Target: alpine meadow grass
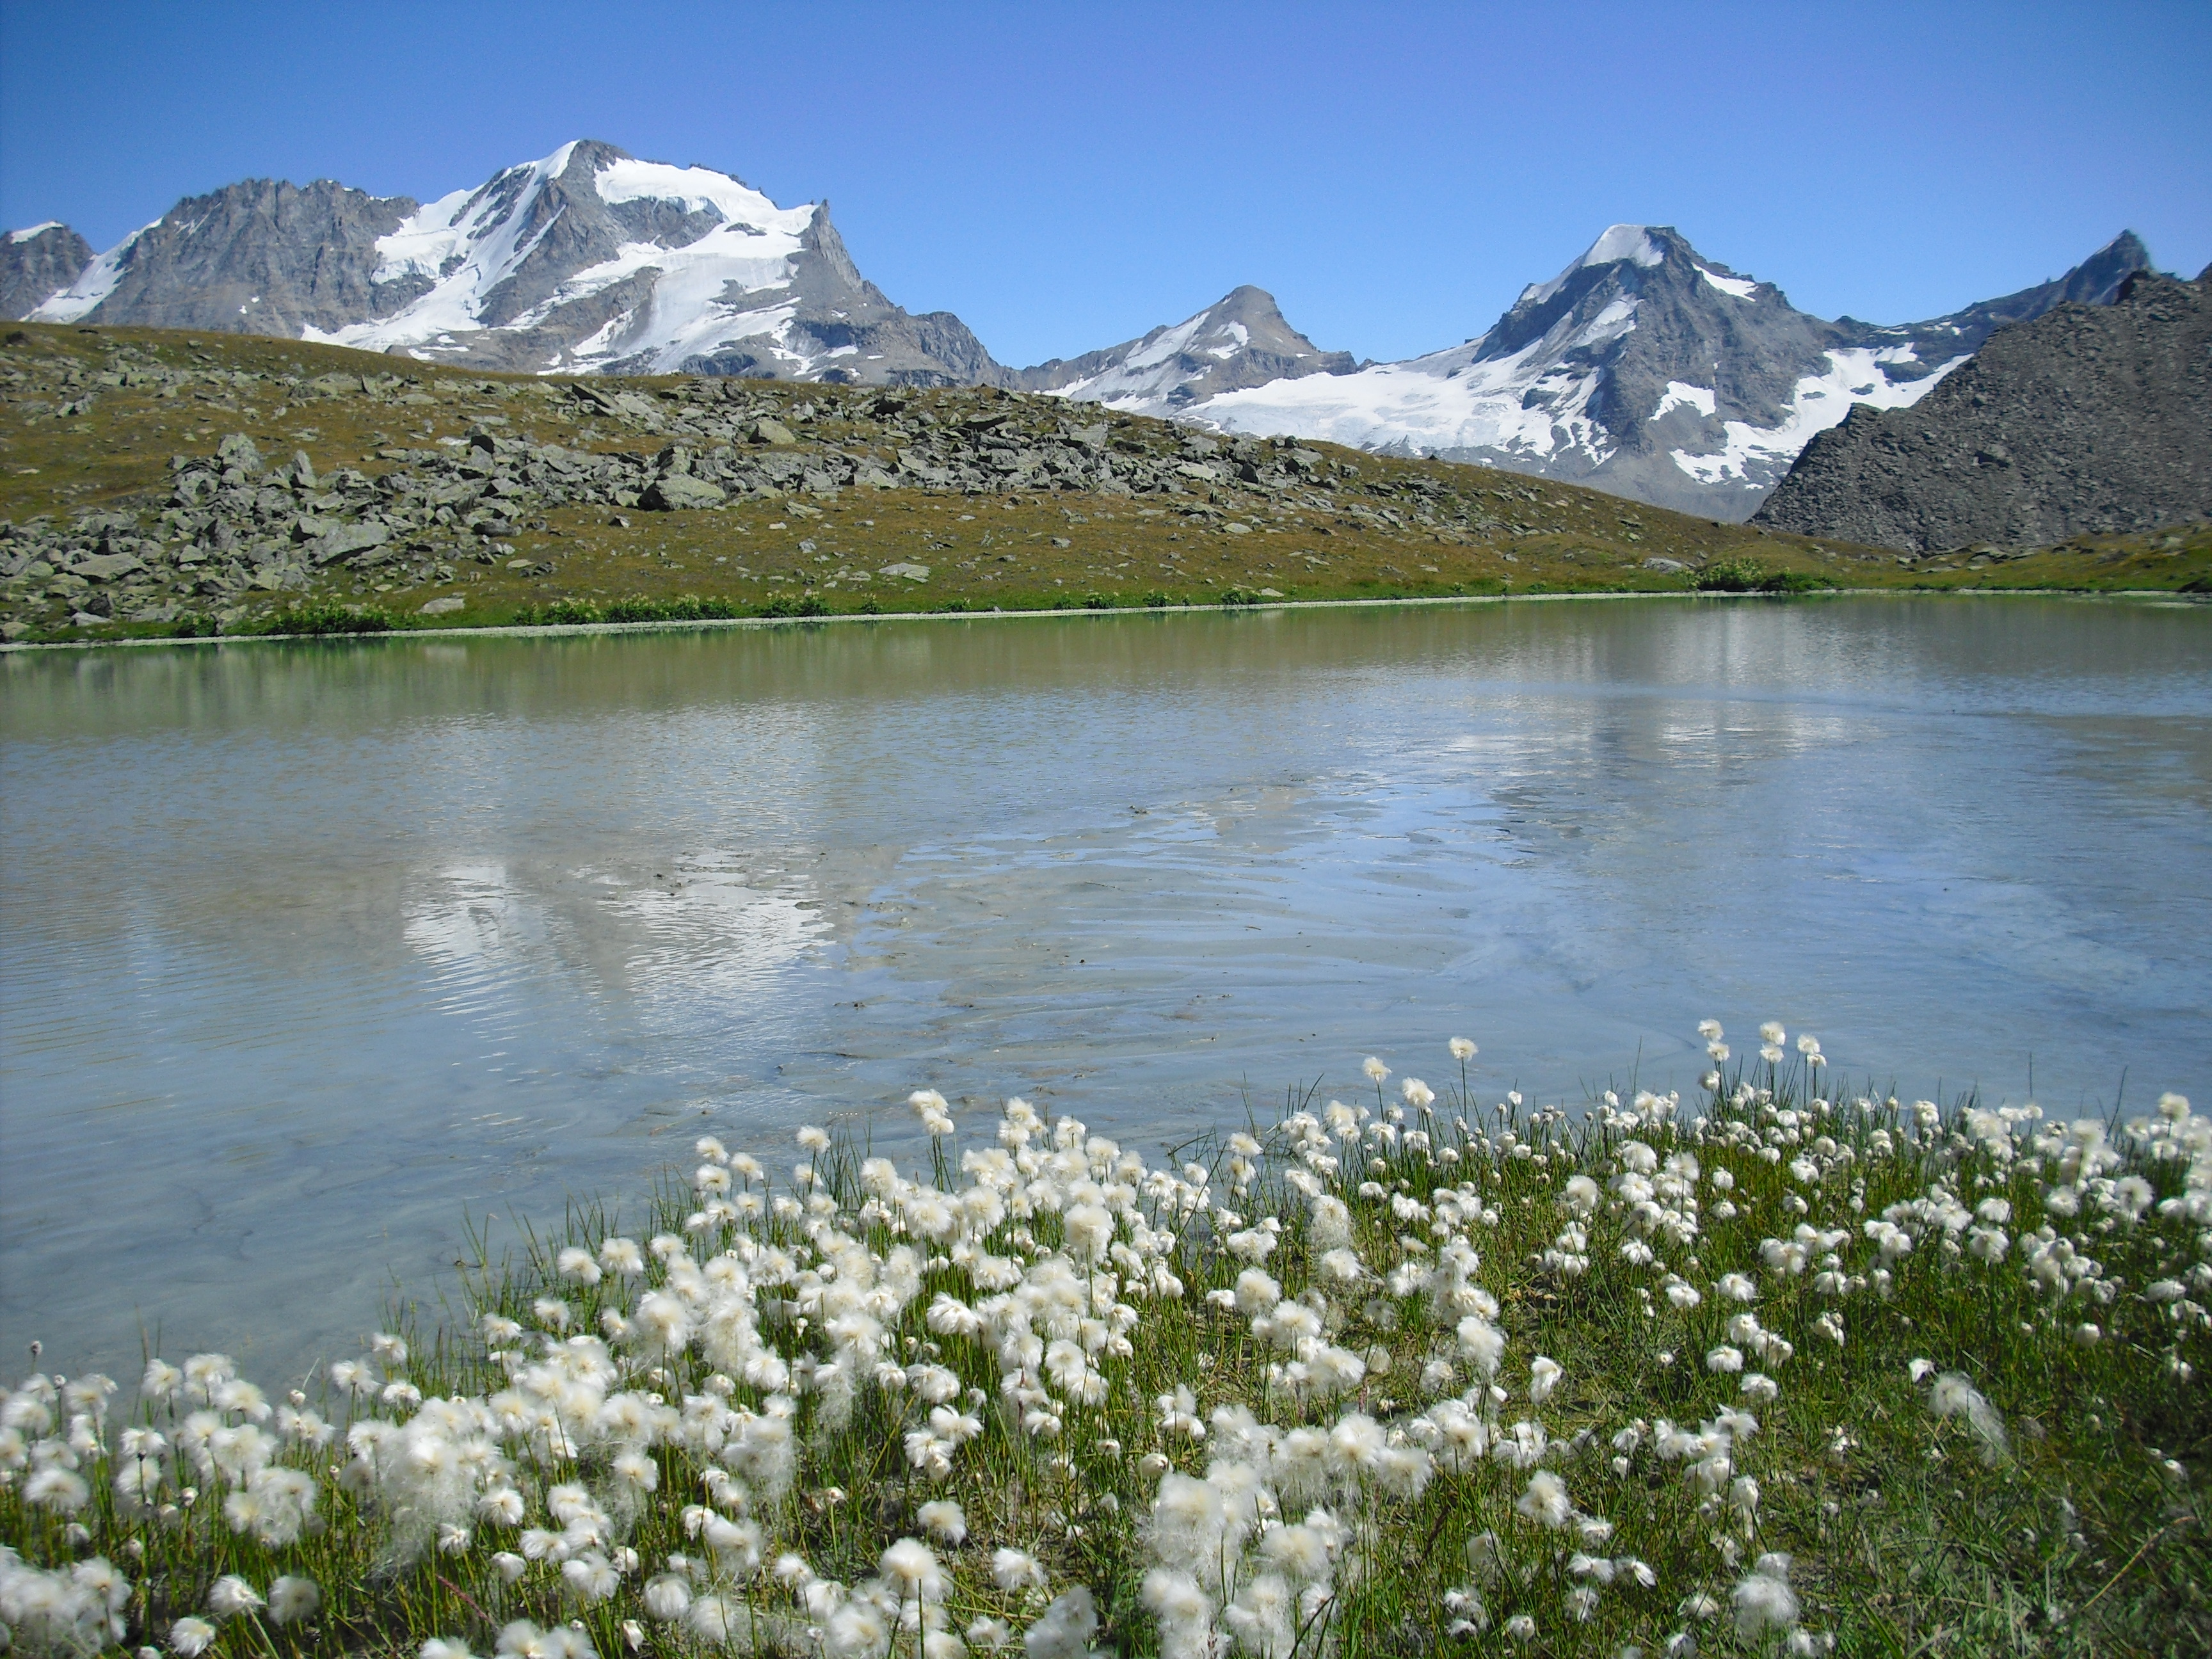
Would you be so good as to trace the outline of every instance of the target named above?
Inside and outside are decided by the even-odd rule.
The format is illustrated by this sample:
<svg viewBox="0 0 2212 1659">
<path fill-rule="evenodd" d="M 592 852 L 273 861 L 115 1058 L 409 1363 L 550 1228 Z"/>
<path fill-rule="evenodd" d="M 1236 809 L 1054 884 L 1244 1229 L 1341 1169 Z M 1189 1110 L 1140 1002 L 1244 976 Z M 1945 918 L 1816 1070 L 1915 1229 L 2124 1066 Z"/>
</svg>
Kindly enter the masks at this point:
<svg viewBox="0 0 2212 1659">
<path fill-rule="evenodd" d="M 1751 1060 L 1706 1026 L 1712 1066 L 1696 1097 L 1607 1094 L 1576 1110 L 1484 1098 L 1472 1042 L 1439 1046 L 1434 1085 L 1371 1059 L 1354 1098 L 1294 1092 L 1277 1116 L 1147 1158 L 1016 1098 L 992 1118 L 915 1093 L 927 1155 L 903 1170 L 848 1129 L 802 1128 L 796 1146 L 733 1151 L 709 1136 L 632 1233 L 600 1208 L 469 1279 L 466 1318 L 437 1331 L 390 1330 L 288 1395 L 268 1396 L 222 1355 L 151 1356 L 134 1399 L 105 1376 L 27 1376 L 0 1400 L 0 1617 L 17 1650 L 56 1653 L 510 1655 L 532 1659 L 759 1652 L 844 1659 L 1360 1655 L 2166 1654 L 2212 1649 L 2200 1481 L 2212 1285 L 2212 1124 L 2176 1094 L 2126 1123 L 1830 1090 L 1819 1042 L 1767 1026 Z"/>
</svg>

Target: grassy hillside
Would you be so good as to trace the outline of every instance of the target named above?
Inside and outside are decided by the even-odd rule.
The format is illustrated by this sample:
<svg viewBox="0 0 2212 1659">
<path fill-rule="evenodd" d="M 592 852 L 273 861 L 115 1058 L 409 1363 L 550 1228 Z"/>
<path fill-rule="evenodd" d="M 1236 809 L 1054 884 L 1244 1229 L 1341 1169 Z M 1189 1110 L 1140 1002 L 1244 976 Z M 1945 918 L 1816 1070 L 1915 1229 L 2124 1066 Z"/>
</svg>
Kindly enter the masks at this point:
<svg viewBox="0 0 2212 1659">
<path fill-rule="evenodd" d="M 331 347 L 246 337 L 25 325 L 0 343 L 0 634 L 28 641 L 350 626 L 349 616 L 399 627 L 689 616 L 1136 606 L 1156 604 L 1795 586 L 2175 590 L 2212 586 L 2212 527 L 2038 550 L 1969 550 L 1922 558 L 1708 522 L 1571 486 L 1453 464 L 1383 459 L 1324 444 L 1212 440 L 1170 424 L 1050 398 L 972 389 L 910 392 L 744 380 L 581 380 L 485 376 Z"/>
</svg>

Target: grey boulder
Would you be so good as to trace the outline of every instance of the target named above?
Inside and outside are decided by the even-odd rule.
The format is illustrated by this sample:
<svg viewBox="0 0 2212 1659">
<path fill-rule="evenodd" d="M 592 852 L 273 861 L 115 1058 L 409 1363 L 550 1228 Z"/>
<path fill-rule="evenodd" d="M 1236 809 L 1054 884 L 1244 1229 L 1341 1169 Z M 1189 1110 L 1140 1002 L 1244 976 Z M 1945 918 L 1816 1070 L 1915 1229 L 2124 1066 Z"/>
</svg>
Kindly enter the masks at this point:
<svg viewBox="0 0 2212 1659">
<path fill-rule="evenodd" d="M 672 474 L 654 481 L 641 495 L 639 505 L 651 510 L 664 511 L 708 508 L 722 503 L 726 498 L 725 491 L 717 485 L 686 475 Z"/>
<path fill-rule="evenodd" d="M 376 523 L 346 526 L 325 534 L 309 544 L 307 550 L 313 563 L 324 566 L 344 556 L 383 545 L 390 540 L 391 532 L 384 526 Z"/>
<path fill-rule="evenodd" d="M 95 555 L 80 559 L 73 568 L 75 574 L 92 580 L 109 581 L 131 572 L 144 569 L 143 562 L 133 555 L 118 552 Z"/>
</svg>

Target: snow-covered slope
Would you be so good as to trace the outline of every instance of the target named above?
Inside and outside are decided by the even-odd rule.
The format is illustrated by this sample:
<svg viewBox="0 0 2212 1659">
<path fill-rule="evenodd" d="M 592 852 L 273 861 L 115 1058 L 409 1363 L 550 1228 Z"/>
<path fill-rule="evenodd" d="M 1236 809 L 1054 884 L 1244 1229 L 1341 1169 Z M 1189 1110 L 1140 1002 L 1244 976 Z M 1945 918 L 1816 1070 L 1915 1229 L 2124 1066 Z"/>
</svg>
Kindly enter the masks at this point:
<svg viewBox="0 0 2212 1659">
<path fill-rule="evenodd" d="M 477 367 L 530 372 L 746 374 L 874 383 L 966 384 L 1006 376 L 951 313 L 909 315 L 859 275 L 821 203 L 785 210 L 726 173 L 638 160 L 607 144 L 583 140 L 424 206 L 405 198 L 376 198 L 324 180 L 306 187 L 253 180 L 185 202 L 88 266 L 40 316 L 291 335 Z"/>
<path fill-rule="evenodd" d="M 1794 309 L 1778 289 L 1703 257 L 1671 228 L 1614 225 L 1549 283 L 1531 285 L 1490 331 L 1468 343 L 1413 360 L 1224 392 L 1188 404 L 1179 416 L 1217 429 L 1321 438 L 1377 451 L 1436 456 L 1594 483 L 1637 499 L 1735 521 L 1750 516 L 1808 441 L 1862 403 L 1885 409 L 1909 406 L 1972 354 L 1999 323 L 2039 313 L 2062 297 L 2107 298 L 2126 272 L 2148 262 L 2139 241 L 2126 234 L 2063 279 L 1929 322 L 1896 328 L 1821 319 Z"/>
<path fill-rule="evenodd" d="M 1179 325 L 1158 326 L 1139 338 L 1067 361 L 1055 360 L 1018 373 L 1016 382 L 1024 389 L 1057 392 L 1073 399 L 1099 403 L 1131 413 L 1168 416 L 1218 393 L 1319 374 L 1345 374 L 1356 367 L 1350 354 L 1322 352 L 1285 320 L 1272 295 L 1247 284 Z"/>
</svg>

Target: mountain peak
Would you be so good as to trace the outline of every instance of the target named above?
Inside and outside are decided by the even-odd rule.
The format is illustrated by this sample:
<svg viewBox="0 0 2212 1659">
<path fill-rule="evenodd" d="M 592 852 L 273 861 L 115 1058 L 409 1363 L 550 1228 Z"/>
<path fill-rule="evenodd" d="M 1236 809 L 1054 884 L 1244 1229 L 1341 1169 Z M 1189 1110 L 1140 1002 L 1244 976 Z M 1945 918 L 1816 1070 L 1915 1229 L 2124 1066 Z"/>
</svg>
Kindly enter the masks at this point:
<svg viewBox="0 0 2212 1659">
<path fill-rule="evenodd" d="M 1619 223 L 1608 227 L 1593 243 L 1577 263 L 1578 268 L 1628 261 L 1646 268 L 1662 263 L 1666 251 L 1654 238 L 1655 228 L 1659 236 L 1674 240 L 1676 235 L 1672 228 Z"/>
<path fill-rule="evenodd" d="M 1099 403 L 1131 412 L 1165 416 L 1223 392 L 1318 374 L 1347 374 L 1356 366 L 1350 354 L 1322 352 L 1287 322 L 1271 293 L 1249 284 L 1239 286 L 1202 311 L 1174 325 L 1158 325 L 1139 338 L 1071 360 L 1056 360 L 1020 372 L 1017 380 L 1024 389 L 1058 392 L 1077 400 Z"/>
<path fill-rule="evenodd" d="M 2065 299 L 2076 303 L 2112 304 L 2122 283 L 2136 272 L 2153 269 L 2152 257 L 2147 246 L 2133 230 L 2124 230 L 2060 280 Z"/>
<path fill-rule="evenodd" d="M 2013 294 L 1973 304 L 1947 316 L 1893 328 L 1869 328 L 1845 317 L 1838 324 L 1885 337 L 1952 337 L 1973 342 L 1964 349 L 1972 351 L 1996 328 L 2039 317 L 2060 303 L 2112 305 L 2131 276 L 2153 268 L 2149 249 L 2134 232 L 2124 231 L 2063 275 Z"/>
<path fill-rule="evenodd" d="M 1546 283 L 1528 285 L 1518 301 L 1519 305 L 1541 304 L 1560 290 L 1581 270 L 1626 263 L 1648 269 L 1663 263 L 1666 256 L 1666 241 L 1680 240 L 1671 228 L 1656 228 L 1638 224 L 1617 223 L 1607 227 L 1584 252 Z"/>
</svg>

